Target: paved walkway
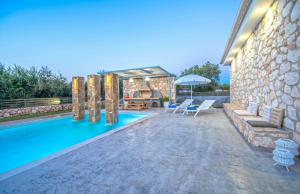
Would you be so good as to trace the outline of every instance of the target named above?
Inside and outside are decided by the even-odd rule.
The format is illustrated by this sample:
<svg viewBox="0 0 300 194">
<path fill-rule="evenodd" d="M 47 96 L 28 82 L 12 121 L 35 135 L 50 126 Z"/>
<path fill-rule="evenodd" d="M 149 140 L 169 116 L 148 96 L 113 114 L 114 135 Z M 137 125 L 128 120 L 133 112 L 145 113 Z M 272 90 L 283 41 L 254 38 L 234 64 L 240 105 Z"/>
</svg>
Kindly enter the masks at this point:
<svg viewBox="0 0 300 194">
<path fill-rule="evenodd" d="M 220 109 L 217 113 L 203 114 L 196 118 L 179 115 L 173 115 L 169 113 L 162 113 L 147 121 L 92 143 L 72 152 L 33 168 L 23 173 L 0 182 L 0 193 L 136 193 L 262 193 L 300 193 L 300 162 L 292 168 L 292 172 L 287 173 L 284 168 L 273 167 L 272 154 L 251 149 L 241 137 Z"/>
</svg>

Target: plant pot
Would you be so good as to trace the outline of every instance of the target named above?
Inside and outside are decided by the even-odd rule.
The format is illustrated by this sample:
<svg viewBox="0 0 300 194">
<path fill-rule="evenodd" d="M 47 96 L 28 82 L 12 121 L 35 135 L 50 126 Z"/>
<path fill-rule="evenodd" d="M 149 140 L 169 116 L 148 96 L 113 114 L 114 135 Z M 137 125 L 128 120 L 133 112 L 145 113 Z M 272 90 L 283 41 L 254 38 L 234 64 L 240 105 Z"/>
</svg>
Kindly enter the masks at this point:
<svg viewBox="0 0 300 194">
<path fill-rule="evenodd" d="M 164 108 L 167 108 L 169 106 L 169 102 L 163 102 L 164 106 Z"/>
</svg>

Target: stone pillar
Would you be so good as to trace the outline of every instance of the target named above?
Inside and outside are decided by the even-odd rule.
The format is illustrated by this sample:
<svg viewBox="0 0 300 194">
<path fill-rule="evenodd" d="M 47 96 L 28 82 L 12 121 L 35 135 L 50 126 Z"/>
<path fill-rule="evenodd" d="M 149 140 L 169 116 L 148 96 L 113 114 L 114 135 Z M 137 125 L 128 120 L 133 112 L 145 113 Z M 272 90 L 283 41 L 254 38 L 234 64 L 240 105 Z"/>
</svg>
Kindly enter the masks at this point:
<svg viewBox="0 0 300 194">
<path fill-rule="evenodd" d="M 84 77 L 73 77 L 72 80 L 72 105 L 73 119 L 76 120 L 83 120 L 84 118 L 85 108 L 84 110 L 85 96 Z"/>
<path fill-rule="evenodd" d="M 88 78 L 88 87 L 87 85 L 88 91 L 88 112 L 89 116 L 88 118 L 89 122 L 96 122 L 100 120 L 100 108 L 101 110 L 100 103 L 100 76 L 98 75 L 89 75 Z"/>
<path fill-rule="evenodd" d="M 117 122 L 118 122 L 118 116 L 119 96 L 119 83 L 118 75 L 116 74 L 106 74 L 105 77 L 105 99 L 106 119 L 106 123 L 109 124 L 113 124 Z"/>
<path fill-rule="evenodd" d="M 174 77 L 170 77 L 168 78 L 169 86 L 169 97 L 171 101 L 171 102 L 176 103 L 176 83 L 175 85 L 176 78 Z"/>
</svg>

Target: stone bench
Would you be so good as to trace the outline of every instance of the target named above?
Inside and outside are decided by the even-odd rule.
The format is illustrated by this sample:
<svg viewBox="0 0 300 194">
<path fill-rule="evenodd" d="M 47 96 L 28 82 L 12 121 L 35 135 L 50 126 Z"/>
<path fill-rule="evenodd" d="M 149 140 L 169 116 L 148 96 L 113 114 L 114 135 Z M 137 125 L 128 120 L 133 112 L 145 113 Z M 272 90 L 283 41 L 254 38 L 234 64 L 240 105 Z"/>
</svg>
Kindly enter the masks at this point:
<svg viewBox="0 0 300 194">
<path fill-rule="evenodd" d="M 235 126 L 248 142 L 256 147 L 273 148 L 275 148 L 275 141 L 280 138 L 292 138 L 292 132 L 288 130 L 273 128 L 253 127 L 249 124 L 247 122 L 244 117 L 250 117 L 248 116 L 241 116 L 234 112 L 234 110 L 242 109 L 240 105 L 235 104 L 231 104 L 227 103 L 228 104 L 224 104 L 224 110 Z"/>
</svg>

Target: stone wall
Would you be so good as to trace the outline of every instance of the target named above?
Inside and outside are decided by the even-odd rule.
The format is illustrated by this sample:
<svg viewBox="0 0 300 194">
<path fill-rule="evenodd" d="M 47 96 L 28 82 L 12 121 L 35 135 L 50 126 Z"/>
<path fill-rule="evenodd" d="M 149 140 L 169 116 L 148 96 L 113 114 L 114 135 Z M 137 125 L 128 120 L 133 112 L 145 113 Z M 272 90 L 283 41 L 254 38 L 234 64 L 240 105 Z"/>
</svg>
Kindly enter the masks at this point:
<svg viewBox="0 0 300 194">
<path fill-rule="evenodd" d="M 147 85 L 149 86 L 151 90 L 156 90 L 160 91 L 163 97 L 167 96 L 171 98 L 174 102 L 176 99 L 176 92 L 175 77 L 159 77 L 155 78 L 150 78 Z M 133 79 L 132 83 L 128 80 L 123 80 L 123 91 L 124 97 L 127 93 L 131 98 L 133 95 L 134 91 L 140 90 L 142 87 L 145 81 L 144 79 Z"/>
<path fill-rule="evenodd" d="M 33 114 L 40 113 L 54 112 L 64 110 L 71 110 L 72 108 L 72 104 L 63 104 L 61 105 L 54 105 L 44 106 L 30 107 L 20 108 L 8 109 L 4 109 L 0 110 L 0 119 L 8 117 L 18 116 L 23 115 Z"/>
<path fill-rule="evenodd" d="M 285 109 L 284 127 L 294 131 L 294 137 L 299 142 L 300 126 L 300 38 L 299 34 L 300 30 L 300 0 L 282 0 L 275 1 L 253 33 L 249 38 L 242 49 L 238 53 L 231 65 L 231 102 L 242 104 L 245 108 L 249 101 L 259 102 L 261 105 L 265 104 Z"/>
</svg>

